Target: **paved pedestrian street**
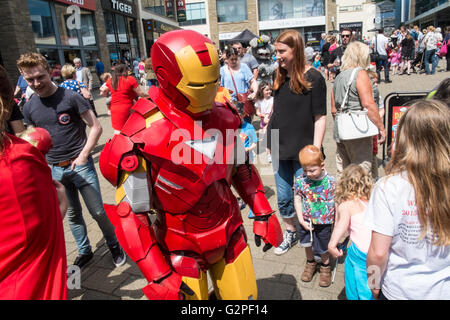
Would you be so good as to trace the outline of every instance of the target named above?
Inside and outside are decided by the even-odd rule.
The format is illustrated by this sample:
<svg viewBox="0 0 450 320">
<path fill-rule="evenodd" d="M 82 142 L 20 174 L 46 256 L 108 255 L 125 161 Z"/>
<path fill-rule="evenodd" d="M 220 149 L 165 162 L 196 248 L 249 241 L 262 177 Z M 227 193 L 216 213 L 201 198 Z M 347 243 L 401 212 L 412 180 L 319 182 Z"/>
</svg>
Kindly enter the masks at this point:
<svg viewBox="0 0 450 320">
<path fill-rule="evenodd" d="M 272 249 L 265 253 L 255 246 L 251 221 L 247 218 L 248 212 L 248 207 L 242 211 L 244 223 L 246 229 L 251 250 L 258 288 L 258 298 L 270 300 L 340 300 L 345 299 L 344 269 L 343 258 L 338 265 L 334 283 L 327 288 L 319 287 L 319 277 L 318 272 L 310 283 L 305 283 L 300 280 L 300 276 L 306 261 L 304 250 L 297 245 L 282 256 L 276 256 Z M 94 259 L 81 271 L 81 282 L 69 281 L 69 299 L 78 300 L 146 300 L 145 296 L 141 290 L 147 283 L 134 263 L 129 258 L 124 266 L 115 269 L 109 250 L 103 240 L 99 227 L 92 218 L 83 203 L 83 213 L 88 229 L 88 234 L 94 253 Z M 386 84 L 382 81 L 379 85 L 381 95 L 385 97 L 392 92 L 417 92 L 430 91 L 450 74 L 446 72 L 438 72 L 444 69 L 445 60 L 440 62 L 436 75 L 414 74 L 391 77 L 392 83 Z M 97 96 L 95 102 L 100 121 L 103 128 L 103 133 L 93 153 L 94 158 L 100 181 L 103 198 L 105 203 L 114 203 L 114 189 L 101 175 L 98 165 L 99 156 L 106 142 L 113 134 L 104 98 L 99 96 L 96 90 Z M 336 147 L 332 136 L 333 124 L 330 112 L 330 93 L 332 89 L 332 83 L 328 82 L 327 101 L 328 106 L 327 129 L 323 144 L 326 156 L 325 164 L 329 173 L 336 175 L 335 155 Z M 257 163 L 265 186 L 267 196 L 273 209 L 277 209 L 275 184 L 270 164 Z M 64 224 L 68 265 L 72 264 L 77 255 L 77 249 L 66 220 Z M 380 176 L 385 174 L 381 166 L 379 172 Z M 265 150 L 260 150 L 261 155 L 265 156 Z M 379 147 L 379 159 L 383 148 Z"/>
</svg>

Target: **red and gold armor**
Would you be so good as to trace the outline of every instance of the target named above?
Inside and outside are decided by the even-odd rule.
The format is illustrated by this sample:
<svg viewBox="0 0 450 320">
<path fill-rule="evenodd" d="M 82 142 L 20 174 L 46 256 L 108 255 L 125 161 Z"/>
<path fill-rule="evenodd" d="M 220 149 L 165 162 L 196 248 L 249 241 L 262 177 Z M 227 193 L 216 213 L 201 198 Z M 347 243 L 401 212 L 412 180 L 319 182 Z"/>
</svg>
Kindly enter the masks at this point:
<svg viewBox="0 0 450 320">
<path fill-rule="evenodd" d="M 257 299 L 256 282 L 250 253 L 239 207 L 231 189 L 231 185 L 255 213 L 254 227 L 255 241 L 258 246 L 264 241 L 264 251 L 281 243 L 282 235 L 279 223 L 265 196 L 263 186 L 256 168 L 248 162 L 237 132 L 242 122 L 235 108 L 229 101 L 226 92 L 220 91 L 220 101 L 215 101 L 219 86 L 219 61 L 216 49 L 210 40 L 196 32 L 187 30 L 179 30 L 166 33 L 159 38 L 152 47 L 151 55 L 153 67 L 160 86 L 149 89 L 150 99 L 140 99 L 133 108 L 133 112 L 120 133 L 112 138 L 106 145 L 100 156 L 100 169 L 107 180 L 116 187 L 116 206 L 105 205 L 106 212 L 115 227 L 116 235 L 127 254 L 138 266 L 149 284 L 142 289 L 149 299 L 208 299 L 208 288 L 206 272 L 210 272 L 216 297 L 220 299 Z"/>
<path fill-rule="evenodd" d="M 53 146 L 53 142 L 49 133 L 46 129 L 37 127 L 31 127 L 21 133 L 20 138 L 28 142 L 38 149 L 45 156 Z"/>
</svg>

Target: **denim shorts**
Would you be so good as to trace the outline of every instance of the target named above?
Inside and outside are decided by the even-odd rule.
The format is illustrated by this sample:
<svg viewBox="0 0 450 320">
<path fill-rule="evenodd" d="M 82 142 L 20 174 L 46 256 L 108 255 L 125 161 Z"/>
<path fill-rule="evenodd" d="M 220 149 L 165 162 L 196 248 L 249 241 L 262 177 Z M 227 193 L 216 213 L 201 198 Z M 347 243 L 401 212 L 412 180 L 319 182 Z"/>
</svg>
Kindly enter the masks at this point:
<svg viewBox="0 0 450 320">
<path fill-rule="evenodd" d="M 312 232 L 306 230 L 297 222 L 297 233 L 301 248 L 302 247 L 312 247 L 315 254 L 322 255 L 328 251 L 328 245 L 331 238 L 332 230 L 332 224 L 322 224 L 312 225 L 314 229 Z M 310 237 L 312 233 L 312 238 Z"/>
</svg>

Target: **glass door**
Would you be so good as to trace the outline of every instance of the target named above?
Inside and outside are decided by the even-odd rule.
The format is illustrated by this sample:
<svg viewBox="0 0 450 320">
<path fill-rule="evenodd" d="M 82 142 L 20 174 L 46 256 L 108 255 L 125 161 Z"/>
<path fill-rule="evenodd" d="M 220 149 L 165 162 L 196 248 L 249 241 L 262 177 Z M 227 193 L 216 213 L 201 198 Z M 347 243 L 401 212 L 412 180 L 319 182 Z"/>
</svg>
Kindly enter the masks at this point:
<svg viewBox="0 0 450 320">
<path fill-rule="evenodd" d="M 70 49 L 65 49 L 63 50 L 64 54 L 64 57 L 65 63 L 69 63 L 73 65 L 74 65 L 73 60 L 78 57 L 79 58 L 81 59 L 81 52 L 80 50 Z"/>
</svg>

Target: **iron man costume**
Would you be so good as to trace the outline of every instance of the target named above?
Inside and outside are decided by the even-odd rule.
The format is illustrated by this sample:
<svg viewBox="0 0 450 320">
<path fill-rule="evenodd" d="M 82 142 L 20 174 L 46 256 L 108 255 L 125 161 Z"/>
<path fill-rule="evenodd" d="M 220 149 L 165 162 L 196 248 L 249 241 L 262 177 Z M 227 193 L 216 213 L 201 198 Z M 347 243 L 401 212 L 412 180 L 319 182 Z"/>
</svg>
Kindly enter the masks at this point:
<svg viewBox="0 0 450 320">
<path fill-rule="evenodd" d="M 166 33 L 155 42 L 151 51 L 152 64 L 159 83 L 158 89 L 154 85 L 149 91 L 150 99 L 139 99 L 120 134 L 114 136 L 106 145 L 100 156 L 100 169 L 105 178 L 116 187 L 116 198 L 117 206 L 105 205 L 106 212 L 114 226 L 117 237 L 127 254 L 138 266 L 149 283 L 142 290 L 149 299 L 209 299 L 206 271 L 210 273 L 217 299 L 257 299 L 257 289 L 251 257 L 237 201 L 231 190 L 231 184 L 256 215 L 253 227 L 257 246 L 261 245 L 261 238 L 266 244 L 263 251 L 282 242 L 281 228 L 265 196 L 262 183 L 255 167 L 246 161 L 245 152 L 236 131 L 241 126 L 241 120 L 234 106 L 225 97 L 221 103 L 215 101 L 219 83 L 219 61 L 216 49 L 210 40 L 196 32 L 187 30 L 179 30 Z M 157 214 L 152 225 L 148 213 Z"/>
</svg>

